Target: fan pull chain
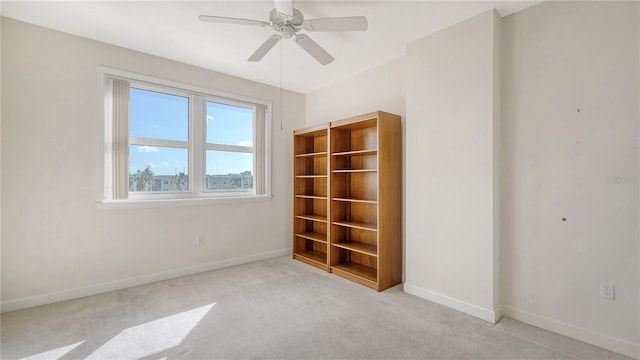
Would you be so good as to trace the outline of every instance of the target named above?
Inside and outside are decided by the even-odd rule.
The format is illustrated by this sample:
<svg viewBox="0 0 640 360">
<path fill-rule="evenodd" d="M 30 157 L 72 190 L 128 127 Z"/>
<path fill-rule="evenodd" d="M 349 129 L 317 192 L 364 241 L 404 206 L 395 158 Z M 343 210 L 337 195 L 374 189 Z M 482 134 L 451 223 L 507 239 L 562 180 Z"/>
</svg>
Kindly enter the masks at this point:
<svg viewBox="0 0 640 360">
<path fill-rule="evenodd" d="M 280 41 L 281 54 L 281 58 L 280 79 L 280 98 L 281 102 L 280 107 L 280 127 L 281 133 L 283 130 L 283 117 L 284 113 L 283 100 L 283 58 L 284 60 L 283 53 L 283 41 Z"/>
</svg>

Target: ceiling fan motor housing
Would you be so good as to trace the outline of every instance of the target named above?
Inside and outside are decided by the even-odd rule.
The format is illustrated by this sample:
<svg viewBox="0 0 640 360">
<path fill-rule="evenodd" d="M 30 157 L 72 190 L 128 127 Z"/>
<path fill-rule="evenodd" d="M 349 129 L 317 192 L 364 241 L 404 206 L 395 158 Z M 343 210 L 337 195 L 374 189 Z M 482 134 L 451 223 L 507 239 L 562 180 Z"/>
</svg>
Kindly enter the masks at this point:
<svg viewBox="0 0 640 360">
<path fill-rule="evenodd" d="M 270 20 L 269 22 L 272 28 L 279 32 L 282 37 L 287 39 L 292 37 L 300 28 L 303 22 L 304 18 L 301 12 L 297 9 L 293 9 L 293 15 L 291 16 L 277 12 L 275 8 L 270 12 Z"/>
</svg>

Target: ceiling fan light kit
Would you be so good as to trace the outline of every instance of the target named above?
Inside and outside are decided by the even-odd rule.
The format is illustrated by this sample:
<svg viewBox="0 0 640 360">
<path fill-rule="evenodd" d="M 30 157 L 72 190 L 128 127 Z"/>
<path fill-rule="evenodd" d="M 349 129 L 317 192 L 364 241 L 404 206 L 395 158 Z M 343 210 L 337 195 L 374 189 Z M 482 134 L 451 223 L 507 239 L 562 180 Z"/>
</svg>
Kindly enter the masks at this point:
<svg viewBox="0 0 640 360">
<path fill-rule="evenodd" d="M 355 31 L 366 31 L 368 27 L 367 17 L 361 16 L 311 19 L 305 20 L 301 12 L 293 7 L 292 0 L 275 0 L 275 7 L 270 13 L 268 22 L 256 20 L 206 15 L 200 15 L 199 20 L 206 22 L 223 23 L 256 26 L 261 27 L 270 26 L 278 33 L 268 37 L 247 60 L 251 62 L 258 62 L 283 38 L 288 39 L 293 37 L 298 45 L 321 64 L 326 66 L 335 59 L 323 48 L 308 36 L 304 34 L 298 34 L 302 30 L 309 32 L 332 32 Z"/>
</svg>

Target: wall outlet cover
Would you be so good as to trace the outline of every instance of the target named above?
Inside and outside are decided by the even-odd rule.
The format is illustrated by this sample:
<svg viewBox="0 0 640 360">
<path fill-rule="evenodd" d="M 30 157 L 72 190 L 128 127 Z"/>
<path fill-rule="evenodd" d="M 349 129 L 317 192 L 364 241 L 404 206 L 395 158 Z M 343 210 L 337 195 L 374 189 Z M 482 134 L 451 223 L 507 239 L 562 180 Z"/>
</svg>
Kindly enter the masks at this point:
<svg viewBox="0 0 640 360">
<path fill-rule="evenodd" d="M 601 282 L 600 285 L 600 297 L 602 297 L 610 300 L 614 300 L 615 298 L 615 284 L 611 282 Z"/>
</svg>

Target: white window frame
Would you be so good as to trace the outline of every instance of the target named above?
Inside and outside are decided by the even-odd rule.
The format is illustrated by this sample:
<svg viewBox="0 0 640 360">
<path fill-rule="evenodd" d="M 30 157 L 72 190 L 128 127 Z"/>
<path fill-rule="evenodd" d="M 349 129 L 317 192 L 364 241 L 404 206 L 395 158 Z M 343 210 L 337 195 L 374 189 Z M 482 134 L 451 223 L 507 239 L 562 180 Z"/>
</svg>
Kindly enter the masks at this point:
<svg viewBox="0 0 640 360">
<path fill-rule="evenodd" d="M 101 208 L 120 208 L 170 206 L 245 201 L 271 200 L 271 125 L 272 103 L 264 100 L 241 96 L 220 91 L 137 74 L 100 66 L 98 70 L 98 118 L 100 123 L 99 170 L 97 189 L 97 205 Z M 106 102 L 108 93 L 105 85 L 110 78 L 126 80 L 130 83 L 130 87 L 170 94 L 189 98 L 189 137 L 187 142 L 189 150 L 189 191 L 169 192 L 130 192 L 127 199 L 112 199 L 111 194 L 112 181 L 111 146 L 111 131 L 112 125 L 109 106 Z M 206 102 L 212 102 L 252 109 L 254 114 L 254 132 L 253 147 L 248 147 L 206 143 Z M 252 172 L 254 180 L 253 190 L 206 190 L 206 150 L 218 150 L 247 152 L 248 148 L 252 150 L 254 164 Z M 133 138 L 147 145 L 184 148 L 185 141 L 139 138 Z M 256 113 L 258 108 L 264 108 L 264 122 L 262 131 L 263 141 L 256 141 L 259 134 Z M 262 194 L 256 194 L 256 189 L 259 185 L 262 190 Z M 264 152 L 261 158 L 257 157 L 257 152 Z M 264 148 L 258 149 L 259 144 L 264 144 Z M 259 166 L 260 161 L 264 162 L 263 166 Z M 258 179 L 264 183 L 257 184 Z M 263 173 L 257 174 L 260 168 Z"/>
</svg>

